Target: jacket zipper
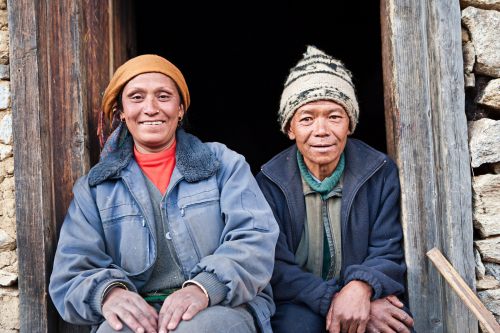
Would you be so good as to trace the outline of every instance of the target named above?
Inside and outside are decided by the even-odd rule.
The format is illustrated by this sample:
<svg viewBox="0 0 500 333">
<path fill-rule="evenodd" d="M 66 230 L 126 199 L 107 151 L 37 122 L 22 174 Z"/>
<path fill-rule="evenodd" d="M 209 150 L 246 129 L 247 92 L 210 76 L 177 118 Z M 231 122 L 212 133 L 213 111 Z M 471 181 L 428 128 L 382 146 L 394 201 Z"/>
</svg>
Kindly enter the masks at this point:
<svg viewBox="0 0 500 333">
<path fill-rule="evenodd" d="M 347 215 L 345 219 L 346 220 L 342 219 L 342 229 L 340 230 L 347 230 L 347 223 L 349 219 L 352 205 L 355 197 L 356 197 L 357 193 L 362 186 L 377 172 L 386 164 L 386 160 L 384 159 L 367 177 L 358 183 L 358 184 L 353 192 L 353 194 L 349 200 L 347 208 Z M 344 247 L 345 241 L 345 233 L 341 233 L 342 243 L 341 241 L 342 255 L 342 265 L 346 264 L 345 263 L 345 257 L 344 259 L 345 253 Z M 342 278 L 344 271 L 343 273 L 344 270 L 342 266 L 341 270 L 340 275 Z"/>
</svg>

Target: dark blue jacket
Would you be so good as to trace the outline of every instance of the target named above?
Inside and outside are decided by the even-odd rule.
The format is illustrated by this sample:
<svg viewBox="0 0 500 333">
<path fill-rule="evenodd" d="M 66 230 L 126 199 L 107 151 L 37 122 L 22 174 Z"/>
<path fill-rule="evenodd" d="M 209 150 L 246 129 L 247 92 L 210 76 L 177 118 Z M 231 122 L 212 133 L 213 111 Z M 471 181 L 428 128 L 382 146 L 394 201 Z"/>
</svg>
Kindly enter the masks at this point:
<svg viewBox="0 0 500 333">
<path fill-rule="evenodd" d="M 351 280 L 363 280 L 373 287 L 372 300 L 392 294 L 399 295 L 405 292 L 404 274 L 406 269 L 402 247 L 402 230 L 399 220 L 399 211 L 400 187 L 396 165 L 388 157 L 358 140 L 349 138 L 344 151 L 346 160 L 345 164 L 341 210 L 342 250 L 342 266 L 340 278 L 326 281 L 321 278 L 303 270 L 295 263 L 295 254 L 303 232 L 306 213 L 301 177 L 296 158 L 297 147 L 294 145 L 277 155 L 263 166 L 261 171 L 257 176 L 257 180 L 280 226 L 280 234 L 276 248 L 276 258 L 272 281 L 275 302 L 291 302 L 305 304 L 316 313 L 326 316 L 333 295 Z"/>
</svg>

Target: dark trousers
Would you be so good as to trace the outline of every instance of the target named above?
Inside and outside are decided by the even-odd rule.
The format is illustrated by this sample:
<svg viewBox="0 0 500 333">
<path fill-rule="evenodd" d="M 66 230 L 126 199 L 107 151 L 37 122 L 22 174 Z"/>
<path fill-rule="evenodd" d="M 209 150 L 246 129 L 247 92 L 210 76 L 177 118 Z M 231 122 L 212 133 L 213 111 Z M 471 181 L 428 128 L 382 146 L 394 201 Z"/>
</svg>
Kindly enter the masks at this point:
<svg viewBox="0 0 500 333">
<path fill-rule="evenodd" d="M 315 313 L 306 306 L 292 303 L 282 303 L 280 304 L 276 304 L 276 313 L 271 319 L 272 328 L 274 333 L 321 333 L 326 332 L 326 321 L 324 317 Z"/>
</svg>

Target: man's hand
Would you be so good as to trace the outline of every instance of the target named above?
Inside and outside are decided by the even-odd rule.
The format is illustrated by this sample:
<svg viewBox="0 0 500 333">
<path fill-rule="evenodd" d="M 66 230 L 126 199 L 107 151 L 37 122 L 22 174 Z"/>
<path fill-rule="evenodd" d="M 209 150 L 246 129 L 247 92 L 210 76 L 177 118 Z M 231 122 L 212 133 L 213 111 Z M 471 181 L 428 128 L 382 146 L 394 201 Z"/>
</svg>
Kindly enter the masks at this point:
<svg viewBox="0 0 500 333">
<path fill-rule="evenodd" d="M 409 328 L 413 327 L 413 320 L 403 309 L 403 304 L 394 294 L 372 302 L 370 310 L 370 319 L 367 325 L 367 333 L 392 333 L 396 332 L 411 333 Z"/>
<path fill-rule="evenodd" d="M 157 325 L 158 315 L 155 309 L 146 302 L 139 294 L 115 286 L 105 297 L 102 308 L 102 314 L 110 326 L 115 330 L 120 331 L 123 327 L 123 323 L 136 333 L 142 333 L 157 332 Z"/>
<path fill-rule="evenodd" d="M 326 319 L 326 329 L 331 333 L 338 333 L 342 332 L 353 333 L 364 333 L 369 319 L 370 307 L 370 300 L 372 293 L 372 287 L 363 281 L 353 280 L 343 287 L 340 292 L 335 295 L 330 306 Z"/>
<path fill-rule="evenodd" d="M 159 333 L 165 333 L 176 328 L 181 320 L 190 320 L 199 312 L 207 307 L 209 303 L 209 300 L 202 290 L 197 285 L 190 285 L 175 292 L 168 297 L 165 300 L 160 311 L 158 324 Z"/>
</svg>

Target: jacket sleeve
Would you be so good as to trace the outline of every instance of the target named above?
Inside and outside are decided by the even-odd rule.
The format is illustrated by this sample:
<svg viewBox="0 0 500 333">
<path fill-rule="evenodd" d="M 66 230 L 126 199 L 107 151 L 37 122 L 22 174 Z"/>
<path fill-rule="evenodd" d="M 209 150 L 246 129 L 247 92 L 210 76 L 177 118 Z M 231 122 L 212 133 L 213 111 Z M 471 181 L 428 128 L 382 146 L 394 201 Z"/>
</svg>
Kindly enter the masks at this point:
<svg viewBox="0 0 500 333">
<path fill-rule="evenodd" d="M 242 156 L 220 145 L 217 153 L 221 166 L 217 174 L 220 194 L 220 208 L 225 225 L 220 236 L 220 243 L 214 253 L 202 258 L 191 273 L 193 277 L 211 275 L 224 284 L 227 292 L 221 301 L 222 305 L 236 306 L 250 301 L 269 284 L 273 268 L 275 246 L 279 230 L 271 210 L 256 182 L 247 163 Z"/>
<path fill-rule="evenodd" d="M 404 293 L 405 289 L 404 276 L 406 269 L 402 247 L 402 230 L 399 219 L 400 205 L 399 206 L 400 192 L 400 188 L 398 175 L 396 167 L 392 161 L 388 160 L 380 175 L 381 179 L 377 182 L 377 192 L 380 192 L 380 198 L 375 209 L 374 217 L 370 221 L 370 225 L 367 254 L 363 262 L 359 264 L 347 266 L 344 273 L 344 285 L 353 280 L 360 280 L 365 282 L 372 286 L 373 290 L 372 300 L 389 295 L 399 295 Z"/>
<path fill-rule="evenodd" d="M 272 209 L 280 228 L 280 233 L 276 247 L 275 264 L 273 275 L 271 282 L 273 289 L 274 298 L 277 303 L 282 302 L 288 302 L 306 304 L 312 311 L 326 317 L 333 295 L 339 290 L 339 284 L 337 279 L 332 279 L 326 281 L 310 272 L 304 271 L 296 262 L 291 238 L 292 228 L 287 204 L 283 192 L 277 188 L 277 186 L 269 181 L 261 172 L 257 176 L 257 180 L 262 190 Z"/>
<path fill-rule="evenodd" d="M 53 302 L 59 313 L 64 320 L 73 324 L 88 325 L 96 324 L 102 321 L 101 306 L 102 297 L 106 289 L 112 285 L 118 283 L 126 286 L 129 290 L 137 291 L 135 287 L 121 270 L 112 267 L 112 259 L 106 254 L 102 227 L 97 209 L 85 177 L 79 179 L 73 189 L 74 195 L 61 229 L 52 272 L 49 285 L 49 292 Z"/>
</svg>

